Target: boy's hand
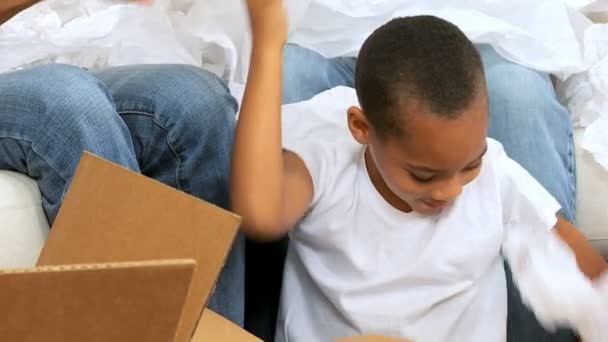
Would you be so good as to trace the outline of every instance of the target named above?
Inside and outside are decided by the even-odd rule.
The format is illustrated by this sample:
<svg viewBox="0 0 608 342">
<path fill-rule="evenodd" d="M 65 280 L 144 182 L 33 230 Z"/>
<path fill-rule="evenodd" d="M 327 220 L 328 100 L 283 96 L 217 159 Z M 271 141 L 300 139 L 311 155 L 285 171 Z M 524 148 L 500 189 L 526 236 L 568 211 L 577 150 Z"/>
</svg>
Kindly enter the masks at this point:
<svg viewBox="0 0 608 342">
<path fill-rule="evenodd" d="M 284 4 L 282 0 L 246 0 L 254 42 L 256 44 L 273 44 L 282 48 L 286 41 L 288 28 Z"/>
</svg>

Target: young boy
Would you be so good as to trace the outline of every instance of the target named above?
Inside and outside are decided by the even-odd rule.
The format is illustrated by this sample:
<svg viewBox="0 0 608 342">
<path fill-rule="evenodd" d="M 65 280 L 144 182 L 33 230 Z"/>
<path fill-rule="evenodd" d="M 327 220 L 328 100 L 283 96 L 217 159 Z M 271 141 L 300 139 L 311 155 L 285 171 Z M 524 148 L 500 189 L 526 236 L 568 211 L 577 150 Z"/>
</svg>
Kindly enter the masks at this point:
<svg viewBox="0 0 608 342">
<path fill-rule="evenodd" d="M 488 105 L 481 61 L 476 48 L 456 26 L 435 17 L 424 16 L 395 19 L 374 32 L 361 48 L 356 69 L 356 89 L 361 107 L 348 108 L 347 121 L 353 140 L 336 142 L 304 141 L 281 147 L 281 56 L 286 37 L 286 25 L 281 0 L 248 0 L 253 36 L 251 67 L 236 134 L 232 166 L 231 191 L 233 210 L 243 216 L 245 234 L 261 239 L 276 239 L 292 229 L 276 341 L 330 341 L 339 337 L 362 334 L 388 335 L 422 341 L 505 341 L 506 330 L 506 291 L 501 249 L 504 231 L 514 226 L 553 231 L 575 252 L 580 269 L 592 280 L 606 271 L 606 264 L 571 224 L 556 216 L 560 206 L 526 171 L 506 156 L 500 144 L 486 137 Z"/>
</svg>

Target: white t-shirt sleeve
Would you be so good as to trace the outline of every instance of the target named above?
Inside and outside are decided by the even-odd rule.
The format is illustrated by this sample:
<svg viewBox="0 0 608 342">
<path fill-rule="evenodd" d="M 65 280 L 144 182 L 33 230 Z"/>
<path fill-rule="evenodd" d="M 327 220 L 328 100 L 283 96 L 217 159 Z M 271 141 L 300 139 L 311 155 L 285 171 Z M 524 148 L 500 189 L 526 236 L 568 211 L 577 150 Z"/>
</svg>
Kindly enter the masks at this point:
<svg viewBox="0 0 608 342">
<path fill-rule="evenodd" d="M 313 181 L 313 199 L 310 207 L 315 205 L 319 200 L 332 182 L 332 177 L 334 177 L 332 164 L 335 164 L 335 160 L 332 156 L 334 153 L 328 144 L 322 145 L 322 144 L 301 139 L 284 142 L 283 148 L 288 151 L 295 153 L 304 162 Z"/>
<path fill-rule="evenodd" d="M 503 211 L 503 222 L 506 227 L 516 225 L 522 226 L 537 227 L 543 229 L 550 230 L 556 225 L 557 221 L 556 215 L 561 207 L 554 197 L 535 179 L 519 164 L 507 156 L 501 146 L 497 159 L 496 171 L 501 174 L 500 181 L 501 196 Z"/>
</svg>

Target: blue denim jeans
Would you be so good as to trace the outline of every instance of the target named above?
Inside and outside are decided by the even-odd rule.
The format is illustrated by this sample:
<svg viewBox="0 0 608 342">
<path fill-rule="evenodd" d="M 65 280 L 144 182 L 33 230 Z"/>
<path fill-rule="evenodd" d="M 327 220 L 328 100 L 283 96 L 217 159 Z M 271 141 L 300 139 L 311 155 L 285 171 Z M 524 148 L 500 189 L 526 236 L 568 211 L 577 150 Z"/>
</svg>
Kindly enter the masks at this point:
<svg viewBox="0 0 608 342">
<path fill-rule="evenodd" d="M 572 126 L 568 112 L 558 101 L 550 79 L 547 75 L 526 68 L 510 62 L 501 57 L 489 46 L 480 46 L 479 50 L 483 61 L 489 96 L 490 113 L 489 128 L 489 135 L 501 142 L 510 156 L 524 167 L 558 200 L 562 207 L 561 215 L 574 223 L 575 215 L 575 197 L 576 187 L 573 148 Z M 291 103 L 306 100 L 321 92 L 336 86 L 354 86 L 354 71 L 356 58 L 336 58 L 328 59 L 310 50 L 294 45 L 288 45 L 285 50 L 283 86 L 283 103 Z M 507 330 L 509 342 L 522 341 L 532 342 L 541 341 L 575 341 L 574 333 L 567 330 L 561 330 L 554 333 L 546 332 L 540 325 L 531 311 L 524 306 L 518 290 L 513 283 L 510 270 L 506 264 L 507 276 L 509 313 Z"/>
<path fill-rule="evenodd" d="M 0 169 L 12 170 L 24 173 L 35 179 L 42 193 L 43 206 L 50 222 L 54 220 L 83 151 L 86 150 L 190 194 L 223 207 L 228 206 L 228 178 L 237 104 L 222 81 L 211 74 L 194 67 L 182 65 L 152 65 L 112 68 L 95 73 L 64 65 L 47 65 L 0 75 Z M 208 306 L 238 324 L 243 325 L 244 305 L 244 240 L 238 237 Z"/>
</svg>

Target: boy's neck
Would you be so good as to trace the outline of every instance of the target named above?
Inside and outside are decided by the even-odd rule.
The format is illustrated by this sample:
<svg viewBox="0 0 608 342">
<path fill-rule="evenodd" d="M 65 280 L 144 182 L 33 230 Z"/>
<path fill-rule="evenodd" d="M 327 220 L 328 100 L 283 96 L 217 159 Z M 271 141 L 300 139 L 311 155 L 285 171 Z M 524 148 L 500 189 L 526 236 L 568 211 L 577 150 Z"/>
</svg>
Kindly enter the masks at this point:
<svg viewBox="0 0 608 342">
<path fill-rule="evenodd" d="M 409 204 L 408 204 L 392 192 L 385 182 L 377 168 L 375 163 L 371 155 L 370 149 L 366 148 L 364 156 L 365 160 L 365 167 L 367 168 L 367 172 L 373 185 L 376 190 L 388 204 L 400 211 L 407 213 L 412 212 L 412 209 Z"/>
</svg>

